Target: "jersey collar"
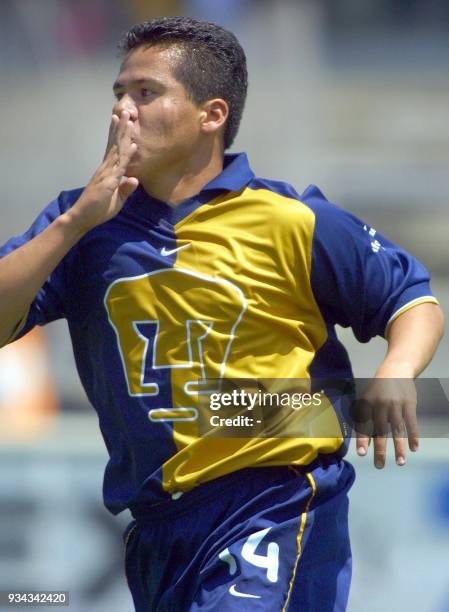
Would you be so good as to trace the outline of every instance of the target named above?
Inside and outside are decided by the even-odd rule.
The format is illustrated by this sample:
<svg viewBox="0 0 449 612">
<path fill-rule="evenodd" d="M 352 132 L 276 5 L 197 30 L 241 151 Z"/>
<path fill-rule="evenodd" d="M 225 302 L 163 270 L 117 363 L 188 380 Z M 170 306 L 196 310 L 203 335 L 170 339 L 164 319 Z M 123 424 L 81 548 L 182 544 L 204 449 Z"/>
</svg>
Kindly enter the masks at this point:
<svg viewBox="0 0 449 612">
<path fill-rule="evenodd" d="M 140 186 L 124 206 L 128 209 L 140 209 L 140 213 L 150 217 L 154 220 L 159 220 L 163 218 L 172 223 L 177 223 L 203 204 L 213 199 L 225 191 L 237 192 L 242 190 L 255 176 L 249 164 L 246 153 L 226 154 L 224 158 L 223 171 L 205 186 L 200 193 L 174 206 L 152 197 Z"/>
<path fill-rule="evenodd" d="M 249 183 L 255 176 L 249 165 L 248 158 L 244 152 L 239 154 L 225 154 L 224 161 L 223 171 L 203 188 L 202 192 L 218 189 L 233 191 L 239 191 Z"/>
</svg>

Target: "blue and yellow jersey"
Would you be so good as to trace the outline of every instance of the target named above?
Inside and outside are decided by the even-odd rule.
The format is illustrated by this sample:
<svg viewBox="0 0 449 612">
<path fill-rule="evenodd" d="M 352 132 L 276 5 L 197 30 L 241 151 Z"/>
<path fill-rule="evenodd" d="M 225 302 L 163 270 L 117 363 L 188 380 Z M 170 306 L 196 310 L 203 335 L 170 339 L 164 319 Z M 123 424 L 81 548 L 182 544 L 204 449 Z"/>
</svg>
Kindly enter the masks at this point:
<svg viewBox="0 0 449 612">
<path fill-rule="evenodd" d="M 174 207 L 152 198 L 139 187 L 115 218 L 89 232 L 62 260 L 40 291 L 14 336 L 20 337 L 33 327 L 63 317 L 68 321 L 78 372 L 89 399 L 96 410 L 110 458 L 106 469 L 104 489 L 105 503 L 115 513 L 135 503 L 152 503 L 225 474 L 248 466 L 306 465 L 322 454 L 345 454 L 344 438 L 331 405 L 324 408 L 325 419 L 313 419 L 301 437 L 209 437 L 199 435 L 196 406 L 203 382 L 212 379 L 282 379 L 351 378 L 351 369 L 347 353 L 336 337 L 334 325 L 350 326 L 360 342 L 385 333 L 388 324 L 400 313 L 418 303 L 435 300 L 430 292 L 428 271 L 415 259 L 346 211 L 328 202 L 316 186 L 309 187 L 301 196 L 288 184 L 256 178 L 244 154 L 226 156 L 224 170 L 196 196 Z M 40 215 L 25 235 L 10 240 L 0 251 L 1 256 L 29 241 L 76 201 L 82 189 L 63 192 Z M 321 423 L 335 420 L 335 436 L 320 435 Z"/>
</svg>

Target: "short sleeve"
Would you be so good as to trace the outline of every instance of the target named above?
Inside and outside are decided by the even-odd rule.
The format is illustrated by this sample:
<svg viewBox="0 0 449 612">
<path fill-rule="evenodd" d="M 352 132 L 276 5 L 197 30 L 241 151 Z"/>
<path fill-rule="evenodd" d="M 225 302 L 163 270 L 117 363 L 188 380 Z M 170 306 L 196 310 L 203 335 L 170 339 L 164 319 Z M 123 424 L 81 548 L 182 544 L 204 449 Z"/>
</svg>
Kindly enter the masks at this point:
<svg viewBox="0 0 449 612">
<path fill-rule="evenodd" d="M 312 208 L 316 217 L 312 247 L 312 260 L 311 279 L 312 289 L 324 318 L 329 322 L 352 328 L 358 341 L 365 342 L 377 335 L 384 335 L 389 323 L 402 312 L 422 302 L 438 302 L 431 292 L 429 272 L 416 258 L 356 217 L 328 201 L 316 187 L 310 186 L 300 199 Z"/>
<path fill-rule="evenodd" d="M 68 254 L 53 271 L 39 291 L 24 318 L 18 324 L 11 337 L 8 341 L 10 342 L 24 335 L 36 325 L 42 325 L 65 316 L 67 263 L 70 258 Z M 11 238 L 0 249 L 0 258 L 21 247 L 43 231 L 59 216 L 67 210 L 78 198 L 82 190 L 63 192 L 40 213 L 31 226 L 24 234 Z"/>
</svg>

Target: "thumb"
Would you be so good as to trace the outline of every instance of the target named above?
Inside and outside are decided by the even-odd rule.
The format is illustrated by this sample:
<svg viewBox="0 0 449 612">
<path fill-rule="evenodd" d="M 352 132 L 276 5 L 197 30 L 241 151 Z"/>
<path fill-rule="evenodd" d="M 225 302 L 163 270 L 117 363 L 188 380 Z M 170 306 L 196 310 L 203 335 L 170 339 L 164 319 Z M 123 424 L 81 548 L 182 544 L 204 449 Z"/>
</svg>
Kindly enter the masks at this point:
<svg viewBox="0 0 449 612">
<path fill-rule="evenodd" d="M 123 177 L 123 178 L 118 188 L 118 193 L 120 198 L 123 202 L 138 188 L 139 182 L 137 178 L 133 177 Z"/>
</svg>

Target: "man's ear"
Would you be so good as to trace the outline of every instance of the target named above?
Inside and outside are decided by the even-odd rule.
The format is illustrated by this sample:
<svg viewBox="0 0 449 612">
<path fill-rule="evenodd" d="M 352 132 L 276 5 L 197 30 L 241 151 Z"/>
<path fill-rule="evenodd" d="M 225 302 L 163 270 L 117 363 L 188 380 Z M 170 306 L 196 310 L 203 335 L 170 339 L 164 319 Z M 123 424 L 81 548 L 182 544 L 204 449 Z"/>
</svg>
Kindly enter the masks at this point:
<svg viewBox="0 0 449 612">
<path fill-rule="evenodd" d="M 202 105 L 202 110 L 200 115 L 201 129 L 204 133 L 212 133 L 217 132 L 223 129 L 229 114 L 229 108 L 227 102 L 220 98 L 209 100 Z"/>
</svg>

